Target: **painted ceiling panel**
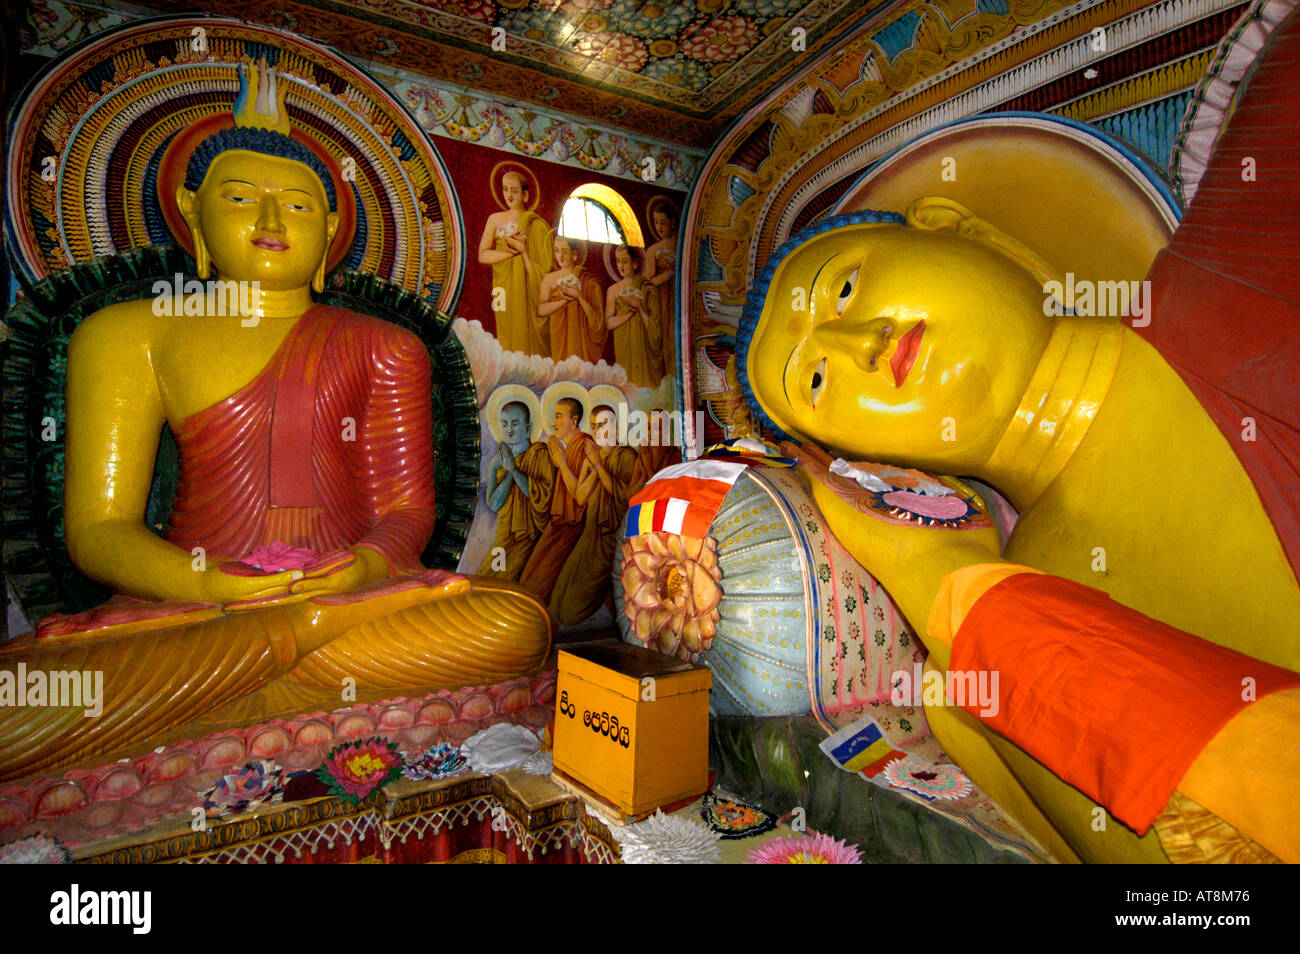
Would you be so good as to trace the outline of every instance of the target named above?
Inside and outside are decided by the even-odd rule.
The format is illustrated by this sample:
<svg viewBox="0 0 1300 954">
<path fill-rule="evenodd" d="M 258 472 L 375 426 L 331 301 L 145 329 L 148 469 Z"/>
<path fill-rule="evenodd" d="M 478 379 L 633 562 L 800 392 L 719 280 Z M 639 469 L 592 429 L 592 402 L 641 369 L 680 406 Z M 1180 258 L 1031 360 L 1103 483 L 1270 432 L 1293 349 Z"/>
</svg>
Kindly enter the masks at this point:
<svg viewBox="0 0 1300 954">
<path fill-rule="evenodd" d="M 875 19 L 884 22 L 919 5 L 915 0 L 693 0 L 673 4 L 644 0 L 222 0 L 208 5 L 209 11 L 300 32 L 363 61 L 380 62 L 636 130 L 690 146 L 707 147 L 736 115 L 788 76 L 810 64 L 824 47 L 850 29 Z M 134 0 L 130 8 L 172 13 L 190 12 L 195 6 L 182 0 Z"/>
</svg>

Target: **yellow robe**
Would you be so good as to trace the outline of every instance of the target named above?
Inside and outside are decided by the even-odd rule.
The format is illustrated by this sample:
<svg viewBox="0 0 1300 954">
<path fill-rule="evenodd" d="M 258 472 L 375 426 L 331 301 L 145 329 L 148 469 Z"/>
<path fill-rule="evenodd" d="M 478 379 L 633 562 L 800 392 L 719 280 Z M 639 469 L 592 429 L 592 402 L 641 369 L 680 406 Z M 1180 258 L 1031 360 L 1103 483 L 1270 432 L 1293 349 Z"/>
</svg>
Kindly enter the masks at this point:
<svg viewBox="0 0 1300 954">
<path fill-rule="evenodd" d="M 592 364 L 599 362 L 603 354 L 607 335 L 604 313 L 603 293 L 599 281 L 587 269 L 577 268 L 575 272 L 580 296 L 592 307 L 592 319 L 585 315 L 579 301 L 567 301 L 564 307 L 541 319 L 547 326 L 550 356 L 557 362 L 574 355 Z M 557 290 L 552 292 L 553 300 L 562 297 Z"/>
<path fill-rule="evenodd" d="M 624 369 L 630 381 L 641 387 L 654 388 L 659 384 L 665 373 L 663 346 L 664 331 L 658 290 L 638 274 L 632 276 L 629 286 L 616 300 L 616 316 L 622 316 L 632 311 L 622 298 L 633 289 L 641 296 L 649 322 L 645 322 L 636 314 L 613 330 L 615 359 Z"/>
<path fill-rule="evenodd" d="M 529 479 L 529 490 L 527 494 L 512 481 L 508 497 L 498 513 L 495 538 L 491 550 L 478 571 L 479 575 L 512 581 L 518 580 L 537 540 L 549 522 L 554 470 L 546 445 L 539 442 L 530 445 L 517 459 L 517 466 Z M 500 563 L 494 556 L 498 547 L 504 550 L 505 568 L 500 571 L 492 568 Z M 496 468 L 497 483 L 509 478 L 505 468 Z"/>
<path fill-rule="evenodd" d="M 493 264 L 494 300 L 497 287 L 504 290 L 504 310 L 495 312 L 497 339 L 504 351 L 516 351 L 543 356 L 549 355 L 549 343 L 543 340 L 541 320 L 537 313 L 541 281 L 552 265 L 552 251 L 549 230 L 544 220 L 533 212 L 524 211 L 517 222 L 518 230 L 524 235 L 528 257 L 527 267 L 523 256 L 515 255 L 506 260 Z M 493 248 L 498 251 L 509 251 L 505 236 L 497 232 Z"/>
<path fill-rule="evenodd" d="M 676 366 L 675 331 L 674 322 L 676 303 L 676 274 L 672 278 L 657 286 L 660 314 L 660 320 L 664 324 L 662 346 L 663 362 L 667 373 L 674 373 Z M 665 248 L 656 253 L 654 262 L 656 274 L 663 272 L 675 273 L 675 252 L 670 248 Z"/>
</svg>

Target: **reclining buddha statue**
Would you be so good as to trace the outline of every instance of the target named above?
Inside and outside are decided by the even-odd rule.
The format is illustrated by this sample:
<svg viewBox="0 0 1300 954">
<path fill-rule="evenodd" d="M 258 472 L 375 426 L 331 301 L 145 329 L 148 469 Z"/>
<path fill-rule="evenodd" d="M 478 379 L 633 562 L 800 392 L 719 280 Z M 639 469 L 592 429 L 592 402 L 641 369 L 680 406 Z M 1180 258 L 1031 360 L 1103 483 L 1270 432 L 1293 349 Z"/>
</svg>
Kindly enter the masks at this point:
<svg viewBox="0 0 1300 954">
<path fill-rule="evenodd" d="M 102 711 L 94 718 L 69 707 L 0 708 L 0 778 L 8 779 L 118 753 L 195 724 L 228 725 L 314 706 L 337 707 L 347 685 L 371 700 L 403 691 L 491 683 L 535 671 L 548 654 L 554 626 L 542 604 L 518 586 L 421 567 L 435 519 L 430 358 L 417 336 L 377 318 L 313 303 L 312 291 L 322 292 L 329 249 L 339 225 L 335 179 L 315 151 L 292 136 L 284 109 L 253 70 L 245 114 L 195 147 L 174 199 L 192 240 L 198 275 L 238 284 L 247 311 L 229 313 L 208 298 L 198 314 L 159 315 L 150 299 L 115 304 L 89 316 L 73 334 L 68 360 L 65 537 L 72 560 L 86 575 L 110 585 L 120 595 L 98 609 L 40 626 L 37 640 L 3 650 L 0 669 L 103 672 Z M 180 479 L 165 540 L 144 523 L 156 450 L 165 423 L 179 446 Z"/>
<path fill-rule="evenodd" d="M 1061 860 L 1160 861 L 1179 855 L 1177 843 L 1217 829 L 1244 857 L 1300 861 L 1300 818 L 1290 806 L 1300 764 L 1300 594 L 1294 565 L 1244 466 L 1200 400 L 1154 347 L 1116 318 L 1076 317 L 1045 305 L 1052 268 L 1027 247 L 948 198 L 914 200 L 906 215 L 861 211 L 833 217 L 792 238 L 766 264 L 741 321 L 737 363 L 751 408 L 770 431 L 803 443 L 788 444 L 831 528 L 856 559 L 884 585 L 927 645 L 930 669 L 949 683 L 981 671 L 1000 673 L 998 705 L 976 712 L 949 697 L 924 698 L 931 728 L 952 759 Z M 887 518 L 888 507 L 854 472 L 859 459 L 975 477 L 1003 492 L 1021 514 L 1004 549 L 993 529 L 932 529 Z M 1178 322 L 1173 303 L 1158 291 L 1151 322 Z"/>
</svg>

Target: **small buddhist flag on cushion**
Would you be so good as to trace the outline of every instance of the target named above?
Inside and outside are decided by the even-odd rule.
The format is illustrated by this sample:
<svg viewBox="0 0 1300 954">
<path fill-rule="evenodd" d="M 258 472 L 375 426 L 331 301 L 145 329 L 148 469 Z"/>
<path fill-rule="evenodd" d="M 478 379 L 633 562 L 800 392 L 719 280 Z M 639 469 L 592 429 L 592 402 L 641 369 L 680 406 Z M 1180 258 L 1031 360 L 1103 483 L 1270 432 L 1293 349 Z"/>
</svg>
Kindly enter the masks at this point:
<svg viewBox="0 0 1300 954">
<path fill-rule="evenodd" d="M 872 778 L 879 774 L 892 762 L 906 757 L 906 753 L 895 748 L 889 743 L 879 725 L 868 716 L 856 723 L 839 731 L 822 742 L 820 747 L 837 765 L 846 771 L 859 773 L 868 778 Z"/>
<path fill-rule="evenodd" d="M 646 486 L 631 498 L 626 525 L 626 536 L 631 537 L 642 533 L 667 532 L 702 538 L 708 536 L 709 529 L 726 496 L 748 465 L 735 462 L 701 459 L 672 466 L 659 471 Z"/>
</svg>

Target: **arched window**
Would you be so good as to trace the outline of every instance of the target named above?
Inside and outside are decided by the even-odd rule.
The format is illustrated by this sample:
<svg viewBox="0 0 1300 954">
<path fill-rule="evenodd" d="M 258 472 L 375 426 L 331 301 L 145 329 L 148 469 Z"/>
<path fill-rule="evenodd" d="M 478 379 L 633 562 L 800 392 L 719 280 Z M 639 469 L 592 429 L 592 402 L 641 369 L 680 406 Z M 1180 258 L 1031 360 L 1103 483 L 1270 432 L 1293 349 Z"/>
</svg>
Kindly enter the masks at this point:
<svg viewBox="0 0 1300 954">
<path fill-rule="evenodd" d="M 644 238 L 630 206 L 619 194 L 609 187 L 596 183 L 587 183 L 574 190 L 564 204 L 559 225 L 559 234 L 564 237 L 607 244 L 622 244 L 644 248 Z"/>
</svg>

